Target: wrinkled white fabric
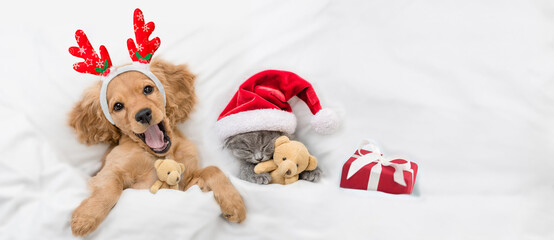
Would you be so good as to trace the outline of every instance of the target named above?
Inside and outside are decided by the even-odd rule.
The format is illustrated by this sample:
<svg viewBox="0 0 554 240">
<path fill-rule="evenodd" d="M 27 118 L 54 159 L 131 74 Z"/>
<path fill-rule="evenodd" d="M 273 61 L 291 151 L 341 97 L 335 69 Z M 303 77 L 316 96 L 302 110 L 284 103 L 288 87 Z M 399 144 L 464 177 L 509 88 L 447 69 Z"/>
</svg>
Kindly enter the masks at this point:
<svg viewBox="0 0 554 240">
<path fill-rule="evenodd" d="M 161 37 L 161 46 L 155 56 L 176 63 L 187 63 L 198 76 L 196 84 L 198 104 L 189 121 L 179 127 L 197 145 L 202 166 L 215 165 L 224 170 L 243 197 L 248 211 L 246 222 L 233 225 L 222 219 L 212 193 L 203 193 L 195 187 L 186 192 L 162 190 L 154 196 L 146 190 L 125 190 L 118 203 L 100 226 L 88 239 L 437 239 L 553 239 L 554 191 L 554 3 L 540 0 L 444 1 L 292 1 L 258 1 L 97 1 L 81 5 L 73 0 L 54 4 L 48 1 L 29 3 L 13 1 L 0 8 L 0 126 L 0 239 L 72 239 L 69 223 L 72 210 L 88 195 L 87 180 L 101 166 L 99 161 L 107 146 L 87 146 L 78 142 L 76 136 L 67 125 L 67 114 L 86 88 L 98 78 L 73 71 L 72 64 L 80 60 L 68 54 L 68 48 L 75 45 L 74 32 L 79 28 L 85 31 L 94 47 L 105 44 L 115 65 L 130 63 L 125 42 L 133 34 L 132 13 L 137 6 L 141 8 L 147 20 L 157 24 L 153 36 Z M 339 131 L 331 135 L 319 135 L 310 128 L 311 112 L 296 98 L 292 104 L 298 120 L 296 135 L 318 159 L 324 175 L 318 184 L 301 181 L 291 185 L 260 186 L 236 179 L 238 165 L 222 148 L 214 128 L 217 117 L 245 79 L 264 69 L 280 69 L 294 72 L 312 83 L 324 106 L 334 110 L 342 120 Z M 402 154 L 419 165 L 414 194 L 398 196 L 375 192 L 339 189 L 341 166 L 355 151 L 358 143 L 366 138 L 377 140 L 386 155 Z"/>
</svg>

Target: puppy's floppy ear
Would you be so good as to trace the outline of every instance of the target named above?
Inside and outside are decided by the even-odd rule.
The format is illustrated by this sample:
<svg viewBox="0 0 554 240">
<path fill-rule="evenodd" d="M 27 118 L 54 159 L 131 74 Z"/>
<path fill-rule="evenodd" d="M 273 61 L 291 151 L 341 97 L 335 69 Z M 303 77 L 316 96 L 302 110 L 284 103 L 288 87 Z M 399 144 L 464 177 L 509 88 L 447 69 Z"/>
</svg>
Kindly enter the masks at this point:
<svg viewBox="0 0 554 240">
<path fill-rule="evenodd" d="M 118 143 L 120 136 L 120 131 L 106 119 L 101 109 L 99 98 L 101 85 L 103 83 L 99 81 L 98 83 L 88 88 L 84 93 L 81 100 L 75 105 L 69 116 L 69 125 L 74 129 L 78 136 L 79 141 L 89 145 L 101 143 L 116 144 Z"/>
<path fill-rule="evenodd" d="M 154 59 L 151 63 L 151 70 L 159 79 L 162 83 L 164 87 L 166 95 L 166 113 L 172 125 L 183 122 L 187 120 L 196 102 L 196 97 L 194 89 L 194 85 L 195 75 L 191 73 L 186 65 L 175 65 L 162 60 Z"/>
</svg>

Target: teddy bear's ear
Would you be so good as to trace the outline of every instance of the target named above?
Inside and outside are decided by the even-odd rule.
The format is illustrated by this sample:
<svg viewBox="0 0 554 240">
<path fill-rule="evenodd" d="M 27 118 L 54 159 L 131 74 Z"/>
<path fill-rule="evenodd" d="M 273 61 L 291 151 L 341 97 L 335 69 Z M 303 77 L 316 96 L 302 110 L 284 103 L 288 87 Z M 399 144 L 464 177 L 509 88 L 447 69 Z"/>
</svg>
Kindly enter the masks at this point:
<svg viewBox="0 0 554 240">
<path fill-rule="evenodd" d="M 291 142 L 290 141 L 290 139 L 286 136 L 282 136 L 278 138 L 277 138 L 275 142 L 275 147 L 277 147 L 285 143 Z"/>
<path fill-rule="evenodd" d="M 155 168 L 159 168 L 159 167 L 162 163 L 164 160 L 163 159 L 159 159 L 157 160 L 156 160 L 154 164 Z"/>
<path fill-rule="evenodd" d="M 317 158 L 313 156 L 311 156 L 310 154 L 309 159 L 308 165 L 306 169 L 307 171 L 311 171 L 315 169 L 317 166 Z"/>
<path fill-rule="evenodd" d="M 179 166 L 181 171 L 179 172 L 183 173 L 185 170 L 185 165 L 183 163 L 179 163 Z"/>
</svg>

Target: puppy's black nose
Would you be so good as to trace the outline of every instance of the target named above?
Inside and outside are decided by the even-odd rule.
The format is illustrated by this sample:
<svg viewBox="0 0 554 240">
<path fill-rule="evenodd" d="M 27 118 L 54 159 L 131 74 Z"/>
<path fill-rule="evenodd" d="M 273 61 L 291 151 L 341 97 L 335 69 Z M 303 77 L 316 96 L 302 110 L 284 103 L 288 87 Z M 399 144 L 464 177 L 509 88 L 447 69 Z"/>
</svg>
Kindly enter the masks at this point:
<svg viewBox="0 0 554 240">
<path fill-rule="evenodd" d="M 137 112 L 135 116 L 136 121 L 145 124 L 149 124 L 151 119 L 152 119 L 152 112 L 150 108 L 144 108 Z"/>
</svg>

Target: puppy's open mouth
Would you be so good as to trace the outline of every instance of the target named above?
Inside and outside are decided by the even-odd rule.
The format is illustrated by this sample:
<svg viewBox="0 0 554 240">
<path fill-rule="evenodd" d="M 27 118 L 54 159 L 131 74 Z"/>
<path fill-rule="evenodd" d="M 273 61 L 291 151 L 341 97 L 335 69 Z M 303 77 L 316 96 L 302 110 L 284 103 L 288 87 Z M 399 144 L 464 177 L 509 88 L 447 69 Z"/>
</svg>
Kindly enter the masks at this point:
<svg viewBox="0 0 554 240">
<path fill-rule="evenodd" d="M 163 121 L 159 123 L 151 126 L 147 128 L 147 130 L 143 133 L 135 133 L 135 135 L 141 139 L 146 145 L 150 147 L 153 152 L 161 154 L 167 152 L 171 146 L 171 142 L 164 125 Z"/>
</svg>

